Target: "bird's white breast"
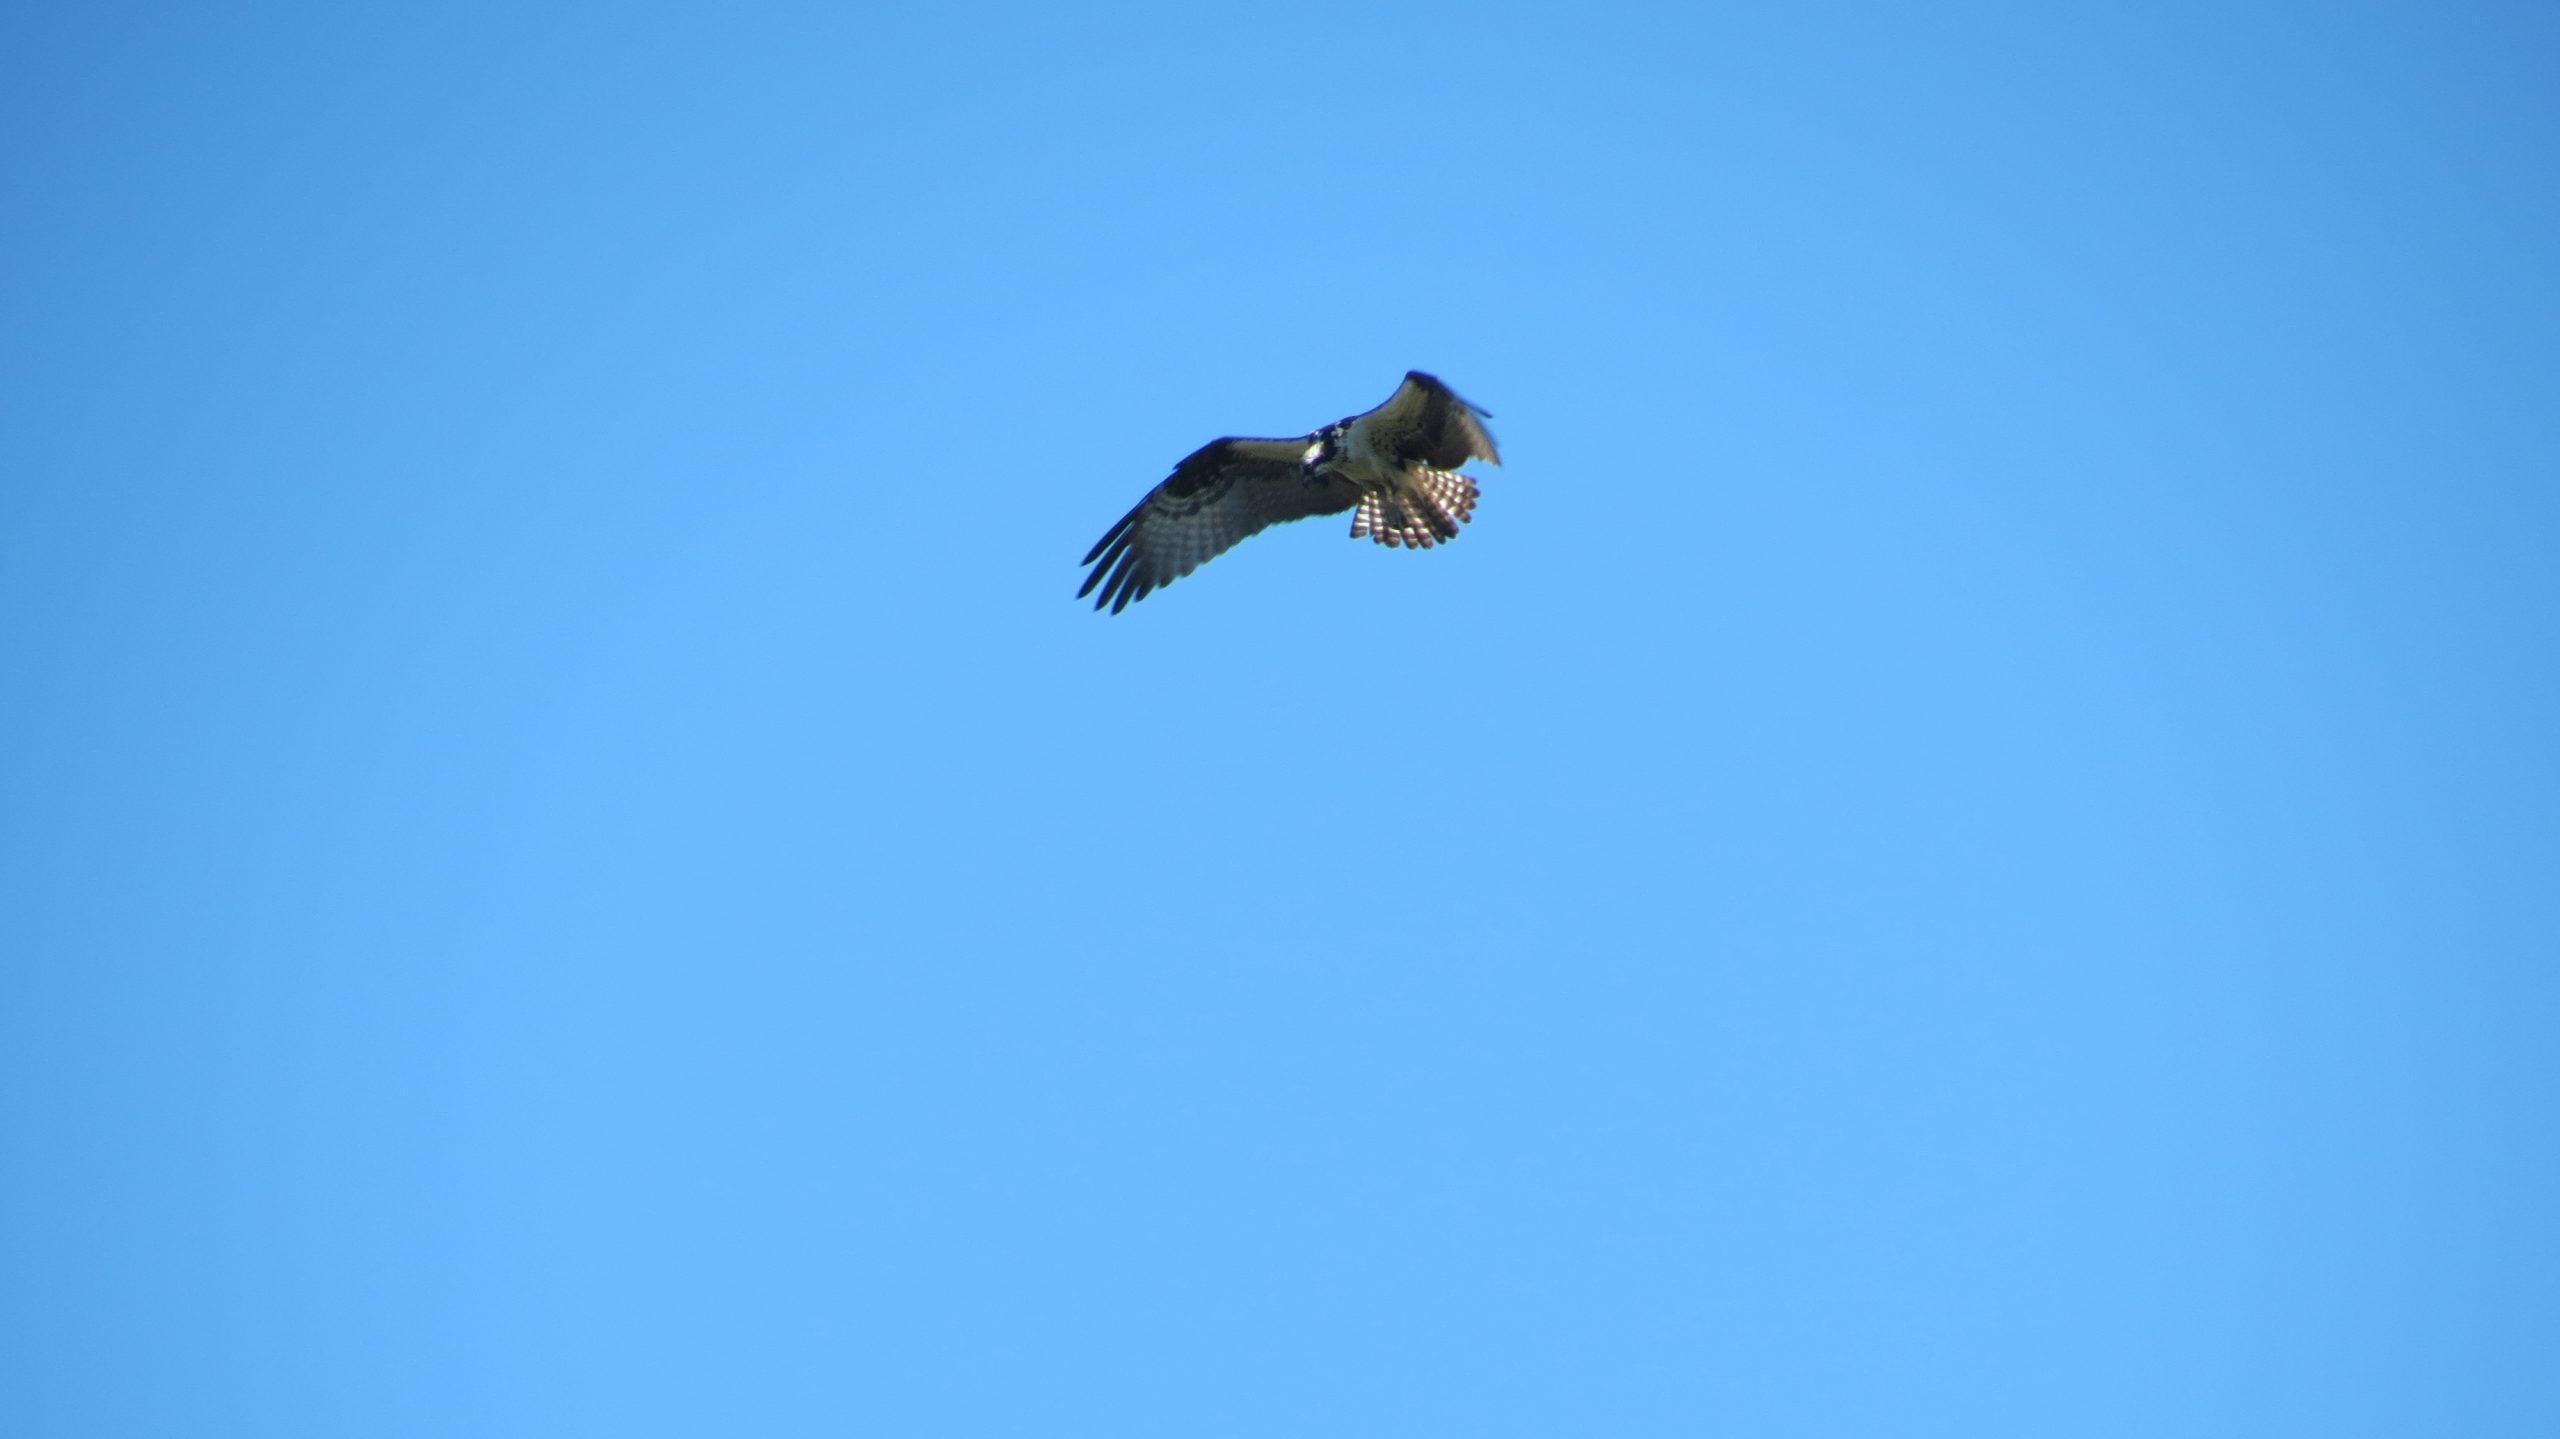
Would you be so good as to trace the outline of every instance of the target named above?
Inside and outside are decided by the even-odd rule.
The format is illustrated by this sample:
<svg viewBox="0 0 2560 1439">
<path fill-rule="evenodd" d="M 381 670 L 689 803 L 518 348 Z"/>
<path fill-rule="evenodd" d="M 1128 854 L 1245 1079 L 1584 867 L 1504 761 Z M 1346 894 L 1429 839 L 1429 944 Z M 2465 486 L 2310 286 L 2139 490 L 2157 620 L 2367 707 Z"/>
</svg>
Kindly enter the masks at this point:
<svg viewBox="0 0 2560 1439">
<path fill-rule="evenodd" d="M 1390 484 L 1403 467 L 1391 451 L 1381 448 L 1375 443 L 1372 423 L 1364 417 L 1348 426 L 1343 438 L 1338 467 L 1363 488 L 1382 488 Z"/>
</svg>

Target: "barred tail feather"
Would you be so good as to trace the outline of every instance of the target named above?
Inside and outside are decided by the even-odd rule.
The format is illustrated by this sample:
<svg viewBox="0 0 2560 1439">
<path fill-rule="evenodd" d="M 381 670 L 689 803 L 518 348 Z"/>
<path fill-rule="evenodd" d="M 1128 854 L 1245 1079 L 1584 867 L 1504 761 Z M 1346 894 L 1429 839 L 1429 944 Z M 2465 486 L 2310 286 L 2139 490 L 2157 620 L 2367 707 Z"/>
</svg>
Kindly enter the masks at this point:
<svg viewBox="0 0 2560 1439">
<path fill-rule="evenodd" d="M 1427 548 L 1456 537 L 1461 526 L 1470 520 L 1480 494 L 1475 480 L 1460 472 L 1417 467 L 1402 494 L 1362 496 L 1350 532 L 1351 538 L 1369 538 L 1389 547 Z"/>
</svg>

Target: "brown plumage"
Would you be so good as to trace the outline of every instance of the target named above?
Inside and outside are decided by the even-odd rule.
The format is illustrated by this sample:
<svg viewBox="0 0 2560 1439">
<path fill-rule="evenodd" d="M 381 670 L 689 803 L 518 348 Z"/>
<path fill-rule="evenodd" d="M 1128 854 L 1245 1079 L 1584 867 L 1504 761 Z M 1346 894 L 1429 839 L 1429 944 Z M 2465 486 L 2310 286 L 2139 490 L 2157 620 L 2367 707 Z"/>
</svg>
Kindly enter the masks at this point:
<svg viewBox="0 0 2560 1439">
<path fill-rule="evenodd" d="M 1096 594 L 1095 607 L 1117 612 L 1267 526 L 1356 509 L 1350 535 L 1393 547 L 1426 548 L 1454 538 L 1471 517 L 1479 496 L 1477 482 L 1457 469 L 1471 458 L 1501 464 L 1493 441 L 1481 422 L 1490 417 L 1431 376 L 1414 370 L 1383 405 L 1297 439 L 1222 438 L 1196 451 L 1098 541 L 1081 563 L 1092 567 L 1077 595 Z"/>
</svg>

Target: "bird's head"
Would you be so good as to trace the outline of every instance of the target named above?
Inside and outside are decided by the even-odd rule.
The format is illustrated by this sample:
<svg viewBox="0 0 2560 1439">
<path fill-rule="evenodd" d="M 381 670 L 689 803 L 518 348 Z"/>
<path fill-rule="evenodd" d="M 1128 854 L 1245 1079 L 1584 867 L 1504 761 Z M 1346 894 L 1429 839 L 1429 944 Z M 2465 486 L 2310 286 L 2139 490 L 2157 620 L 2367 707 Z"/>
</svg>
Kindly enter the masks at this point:
<svg viewBox="0 0 2560 1439">
<path fill-rule="evenodd" d="M 1343 427 L 1337 424 L 1325 428 L 1312 437 L 1302 456 L 1301 467 L 1302 481 L 1313 483 L 1321 470 L 1338 456 Z"/>
</svg>

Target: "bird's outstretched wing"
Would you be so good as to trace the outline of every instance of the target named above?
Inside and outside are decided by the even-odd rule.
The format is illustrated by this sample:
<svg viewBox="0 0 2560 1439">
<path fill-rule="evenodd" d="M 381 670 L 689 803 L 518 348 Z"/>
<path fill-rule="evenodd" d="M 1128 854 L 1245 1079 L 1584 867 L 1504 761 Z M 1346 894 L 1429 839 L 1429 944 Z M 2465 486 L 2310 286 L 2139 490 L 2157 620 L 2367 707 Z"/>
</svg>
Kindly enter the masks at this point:
<svg viewBox="0 0 2560 1439">
<path fill-rule="evenodd" d="M 1388 401 L 1371 411 L 1346 421 L 1348 425 L 1365 426 L 1371 443 L 1377 450 L 1394 454 L 1399 460 L 1420 462 L 1433 470 L 1453 471 L 1470 460 L 1481 459 L 1499 466 L 1501 462 L 1493 440 L 1482 422 L 1491 415 L 1457 395 L 1433 375 L 1411 370 Z"/>
<path fill-rule="evenodd" d="M 1311 438 L 1292 440 L 1222 438 L 1196 451 L 1096 543 L 1081 563 L 1092 567 L 1077 597 L 1096 592 L 1095 609 L 1107 606 L 1116 613 L 1269 525 L 1348 510 L 1359 500 L 1355 487 L 1338 475 L 1324 475 L 1311 484 L 1303 476 L 1301 463 Z"/>
</svg>

